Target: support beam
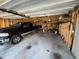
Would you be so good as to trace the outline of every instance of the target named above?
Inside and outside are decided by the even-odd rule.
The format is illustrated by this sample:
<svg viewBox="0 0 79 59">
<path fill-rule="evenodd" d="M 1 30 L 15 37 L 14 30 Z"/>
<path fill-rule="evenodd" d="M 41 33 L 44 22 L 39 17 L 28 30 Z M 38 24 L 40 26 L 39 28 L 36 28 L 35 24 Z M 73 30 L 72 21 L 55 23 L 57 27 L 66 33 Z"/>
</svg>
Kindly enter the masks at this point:
<svg viewBox="0 0 79 59">
<path fill-rule="evenodd" d="M 16 15 L 27 18 L 31 17 L 30 16 L 26 16 L 22 14 L 20 14 L 17 12 L 12 10 L 8 10 L 4 8 L 0 8 L 0 12 L 1 11 L 9 13 Z"/>
</svg>

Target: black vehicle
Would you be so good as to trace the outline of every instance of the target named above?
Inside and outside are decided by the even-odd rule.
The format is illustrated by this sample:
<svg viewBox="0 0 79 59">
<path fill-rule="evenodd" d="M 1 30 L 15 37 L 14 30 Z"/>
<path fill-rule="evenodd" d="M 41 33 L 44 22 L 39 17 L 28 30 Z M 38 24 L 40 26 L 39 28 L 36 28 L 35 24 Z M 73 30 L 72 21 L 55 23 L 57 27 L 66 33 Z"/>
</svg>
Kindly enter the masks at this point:
<svg viewBox="0 0 79 59">
<path fill-rule="evenodd" d="M 16 44 L 20 42 L 22 40 L 23 36 L 22 37 L 23 34 L 31 31 L 37 28 L 37 26 L 33 26 L 33 24 L 29 22 L 24 22 L 26 23 L 18 23 L 7 28 L 4 28 L 0 29 L 0 44 L 2 45 L 7 42 L 11 42 L 11 44 Z"/>
</svg>

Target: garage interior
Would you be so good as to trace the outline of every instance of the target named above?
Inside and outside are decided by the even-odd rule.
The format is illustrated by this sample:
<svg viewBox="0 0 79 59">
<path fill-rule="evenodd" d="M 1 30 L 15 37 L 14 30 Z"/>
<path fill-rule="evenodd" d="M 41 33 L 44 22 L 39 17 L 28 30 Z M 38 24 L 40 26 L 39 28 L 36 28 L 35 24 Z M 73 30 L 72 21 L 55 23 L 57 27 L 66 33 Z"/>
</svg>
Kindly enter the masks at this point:
<svg viewBox="0 0 79 59">
<path fill-rule="evenodd" d="M 32 31 L 30 31 L 30 33 L 25 36 L 21 42 L 15 45 L 13 45 L 9 43 L 3 44 L 5 45 L 0 45 L 0 59 L 79 59 L 79 49 L 78 51 L 79 45 L 79 26 L 78 28 L 79 24 L 79 0 L 0 0 L 0 29 L 9 27 L 17 23 L 31 22 L 34 26 L 38 26 L 39 28 Z"/>
</svg>

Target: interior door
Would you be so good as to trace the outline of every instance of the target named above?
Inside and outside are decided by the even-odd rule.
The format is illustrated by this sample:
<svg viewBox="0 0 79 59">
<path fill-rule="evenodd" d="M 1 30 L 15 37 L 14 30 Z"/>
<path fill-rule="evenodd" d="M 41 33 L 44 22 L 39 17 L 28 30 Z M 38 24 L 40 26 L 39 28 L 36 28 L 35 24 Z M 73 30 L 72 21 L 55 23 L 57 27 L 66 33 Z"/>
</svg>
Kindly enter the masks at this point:
<svg viewBox="0 0 79 59">
<path fill-rule="evenodd" d="M 79 16 L 78 14 L 76 25 L 75 34 L 73 44 L 72 51 L 76 57 L 78 59 L 79 59 Z"/>
</svg>

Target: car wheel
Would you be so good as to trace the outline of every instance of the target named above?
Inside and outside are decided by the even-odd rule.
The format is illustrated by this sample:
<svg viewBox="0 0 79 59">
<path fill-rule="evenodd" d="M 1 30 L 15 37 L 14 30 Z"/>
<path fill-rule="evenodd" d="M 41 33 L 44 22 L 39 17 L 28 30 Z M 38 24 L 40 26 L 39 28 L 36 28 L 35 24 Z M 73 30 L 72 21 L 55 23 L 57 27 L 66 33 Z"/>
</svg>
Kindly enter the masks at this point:
<svg viewBox="0 0 79 59">
<path fill-rule="evenodd" d="M 20 35 L 13 35 L 11 38 L 11 44 L 19 44 L 17 43 L 21 42 L 22 38 Z"/>
</svg>

